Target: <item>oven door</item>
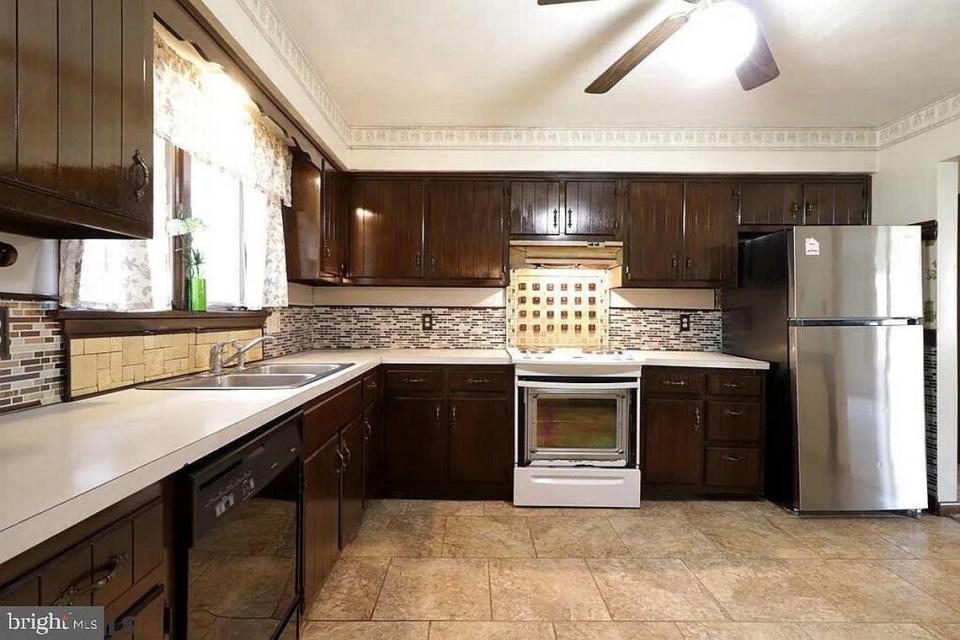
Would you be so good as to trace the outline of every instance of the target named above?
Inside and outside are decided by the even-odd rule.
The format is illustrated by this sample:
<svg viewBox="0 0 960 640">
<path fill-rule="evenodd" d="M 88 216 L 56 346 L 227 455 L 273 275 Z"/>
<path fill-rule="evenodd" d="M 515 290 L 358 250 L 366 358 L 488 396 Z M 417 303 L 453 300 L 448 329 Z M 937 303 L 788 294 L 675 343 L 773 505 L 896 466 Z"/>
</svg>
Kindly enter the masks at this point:
<svg viewBox="0 0 960 640">
<path fill-rule="evenodd" d="M 517 384 L 522 388 L 524 406 L 525 462 L 531 465 L 586 465 L 624 467 L 629 464 L 632 407 L 638 386 L 637 381 L 609 382 L 581 382 L 530 380 L 520 379 Z"/>
</svg>

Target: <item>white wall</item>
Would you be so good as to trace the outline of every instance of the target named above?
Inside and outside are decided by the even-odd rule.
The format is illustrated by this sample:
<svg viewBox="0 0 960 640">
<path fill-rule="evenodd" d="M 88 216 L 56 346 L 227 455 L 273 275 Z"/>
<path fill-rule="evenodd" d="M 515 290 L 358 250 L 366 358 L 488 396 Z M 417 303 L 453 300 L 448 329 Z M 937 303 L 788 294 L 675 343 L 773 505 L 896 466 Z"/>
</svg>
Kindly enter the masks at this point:
<svg viewBox="0 0 960 640">
<path fill-rule="evenodd" d="M 932 219 L 938 220 L 937 261 L 937 335 L 938 387 L 937 402 L 938 424 L 938 497 L 941 502 L 957 502 L 957 415 L 958 373 L 957 350 L 957 290 L 958 178 L 959 169 L 956 159 L 960 152 L 960 119 L 946 124 L 884 149 L 878 153 L 873 195 L 873 219 L 875 224 L 906 224 Z"/>
<path fill-rule="evenodd" d="M 0 233 L 0 241 L 13 245 L 18 251 L 18 261 L 11 267 L 0 268 L 0 293 L 51 295 L 58 295 L 58 270 L 59 264 L 58 249 L 59 243 L 55 240 L 31 238 L 4 233 Z"/>
</svg>

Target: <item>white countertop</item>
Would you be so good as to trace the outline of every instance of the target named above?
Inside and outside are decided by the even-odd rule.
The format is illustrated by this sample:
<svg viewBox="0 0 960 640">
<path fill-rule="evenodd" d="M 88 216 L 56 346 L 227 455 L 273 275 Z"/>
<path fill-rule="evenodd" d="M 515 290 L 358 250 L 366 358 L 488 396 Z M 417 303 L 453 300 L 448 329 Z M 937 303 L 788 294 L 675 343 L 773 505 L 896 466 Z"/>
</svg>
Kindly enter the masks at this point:
<svg viewBox="0 0 960 640">
<path fill-rule="evenodd" d="M 242 394 L 223 390 L 165 391 L 130 389 L 0 417 L 0 564 L 167 476 L 382 363 L 389 364 L 512 364 L 506 350 L 373 349 L 302 352 L 276 360 L 280 362 L 350 362 L 354 365 L 305 387 L 287 390 L 245 390 Z M 642 364 L 767 369 L 766 363 L 710 353 L 668 352 L 643 352 Z"/>
</svg>

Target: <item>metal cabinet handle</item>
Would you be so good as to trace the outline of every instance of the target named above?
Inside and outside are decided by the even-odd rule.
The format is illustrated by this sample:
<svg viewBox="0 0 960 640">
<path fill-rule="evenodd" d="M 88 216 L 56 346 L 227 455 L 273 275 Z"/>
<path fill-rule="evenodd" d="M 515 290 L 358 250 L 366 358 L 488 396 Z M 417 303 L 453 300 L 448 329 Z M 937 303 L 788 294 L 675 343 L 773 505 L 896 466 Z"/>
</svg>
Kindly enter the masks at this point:
<svg viewBox="0 0 960 640">
<path fill-rule="evenodd" d="M 492 382 L 491 378 L 483 377 L 468 377 L 467 380 L 468 384 L 488 384 Z"/>
<path fill-rule="evenodd" d="M 425 383 L 426 379 L 422 377 L 404 377 L 400 380 L 406 384 L 420 384 Z"/>
<path fill-rule="evenodd" d="M 368 380 L 366 383 L 366 387 L 369 389 L 376 389 L 377 387 L 377 381 L 375 380 Z"/>
<path fill-rule="evenodd" d="M 438 430 L 441 425 L 441 407 L 439 403 L 435 407 L 435 426 Z"/>
<path fill-rule="evenodd" d="M 696 432 L 700 433 L 701 427 L 701 412 L 699 407 L 694 409 L 695 422 L 694 427 Z"/>
<path fill-rule="evenodd" d="M 682 387 L 687 385 L 687 380 L 663 380 L 662 383 L 668 386 L 677 386 Z"/>
<path fill-rule="evenodd" d="M 338 448 L 336 454 L 338 459 L 338 463 L 335 471 L 338 476 L 345 470 L 346 466 L 346 462 L 342 453 Z"/>
<path fill-rule="evenodd" d="M 346 453 L 345 468 L 349 466 L 352 460 L 352 453 L 346 443 L 344 441 L 343 448 Z"/>
<path fill-rule="evenodd" d="M 687 258 L 686 263 L 686 267 L 687 269 L 691 269 L 693 266 L 693 259 L 691 258 Z"/>
<path fill-rule="evenodd" d="M 553 226 L 555 229 L 559 229 L 558 212 L 559 214 L 558 209 L 554 209 L 553 212 Z"/>
<path fill-rule="evenodd" d="M 436 256 L 431 256 L 430 261 L 430 265 L 431 271 L 435 271 L 436 267 Z"/>
<path fill-rule="evenodd" d="M 811 216 L 814 214 L 815 208 L 814 204 L 812 202 L 808 203 L 807 203 L 805 208 L 806 216 Z"/>
<path fill-rule="evenodd" d="M 620 228 L 620 222 L 619 218 L 615 218 L 613 224 L 613 226 L 614 232 L 618 232 Z"/>
<path fill-rule="evenodd" d="M 572 216 L 573 212 L 572 209 L 568 209 L 567 212 L 567 229 L 570 230 L 572 229 Z"/>
<path fill-rule="evenodd" d="M 124 552 L 111 557 L 104 567 L 96 569 L 89 574 L 77 580 L 65 589 L 53 604 L 55 606 L 71 605 L 75 597 L 88 594 L 107 585 L 118 576 L 128 557 Z"/>
<path fill-rule="evenodd" d="M 742 384 L 738 383 L 736 383 L 726 382 L 722 384 L 723 388 L 732 389 L 738 389 L 742 387 Z"/>
<path fill-rule="evenodd" d="M 723 412 L 724 415 L 732 417 L 739 417 L 744 415 L 744 411 L 739 411 L 728 409 L 724 409 Z"/>
<path fill-rule="evenodd" d="M 134 193 L 135 199 L 138 203 L 143 200 L 147 192 L 150 182 L 151 175 L 148 167 L 140 150 L 136 149 L 132 157 L 133 163 L 133 176 L 138 169 L 140 173 L 140 177 L 134 184 L 135 188 Z"/>
<path fill-rule="evenodd" d="M 451 404 L 450 416 L 451 428 L 454 426 L 457 420 L 457 409 L 456 405 Z"/>
<path fill-rule="evenodd" d="M 735 463 L 742 462 L 743 458 L 726 455 L 722 455 L 722 460 Z"/>
<path fill-rule="evenodd" d="M 677 255 L 673 255 L 671 258 L 671 268 L 675 270 L 678 269 L 679 265 L 679 259 Z"/>
<path fill-rule="evenodd" d="M 796 220 L 800 211 L 800 206 L 799 202 L 795 201 L 791 205 L 790 211 L 792 220 Z"/>
<path fill-rule="evenodd" d="M 373 431 L 372 426 L 368 419 L 364 419 L 363 423 L 365 430 L 365 441 L 369 441 L 372 436 Z"/>
<path fill-rule="evenodd" d="M 421 253 L 417 252 L 415 255 L 415 266 L 420 267 L 422 266 L 422 257 Z"/>
</svg>

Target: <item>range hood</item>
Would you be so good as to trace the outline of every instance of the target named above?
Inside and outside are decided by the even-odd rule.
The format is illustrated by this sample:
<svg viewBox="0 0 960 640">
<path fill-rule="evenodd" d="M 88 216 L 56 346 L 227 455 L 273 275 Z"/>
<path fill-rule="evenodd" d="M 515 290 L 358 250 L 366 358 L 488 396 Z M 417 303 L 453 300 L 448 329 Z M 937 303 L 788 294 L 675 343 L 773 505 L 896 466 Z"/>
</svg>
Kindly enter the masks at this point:
<svg viewBox="0 0 960 640">
<path fill-rule="evenodd" d="M 623 250 L 623 243 L 619 241 L 598 242 L 563 240 L 510 240 L 510 267 L 514 269 L 572 269 L 605 270 L 611 272 L 611 286 L 618 286 L 622 278 Z"/>
</svg>

